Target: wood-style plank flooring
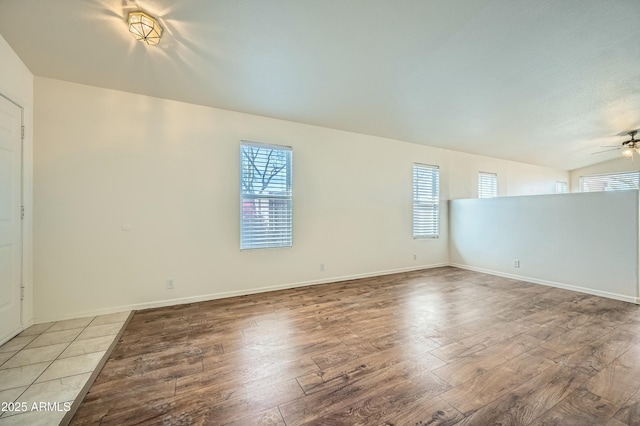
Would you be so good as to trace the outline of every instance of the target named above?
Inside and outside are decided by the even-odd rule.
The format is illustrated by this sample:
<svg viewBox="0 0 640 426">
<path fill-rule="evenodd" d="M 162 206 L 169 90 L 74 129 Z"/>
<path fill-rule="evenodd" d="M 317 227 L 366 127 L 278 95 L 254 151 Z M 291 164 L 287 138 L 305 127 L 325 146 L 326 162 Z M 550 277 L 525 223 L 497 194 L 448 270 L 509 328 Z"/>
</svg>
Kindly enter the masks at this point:
<svg viewBox="0 0 640 426">
<path fill-rule="evenodd" d="M 71 423 L 75 425 L 121 425 L 144 424 L 189 425 L 300 425 L 304 424 L 349 425 L 640 425 L 640 309 L 637 305 L 448 267 L 136 312 L 136 313 Z"/>
</svg>

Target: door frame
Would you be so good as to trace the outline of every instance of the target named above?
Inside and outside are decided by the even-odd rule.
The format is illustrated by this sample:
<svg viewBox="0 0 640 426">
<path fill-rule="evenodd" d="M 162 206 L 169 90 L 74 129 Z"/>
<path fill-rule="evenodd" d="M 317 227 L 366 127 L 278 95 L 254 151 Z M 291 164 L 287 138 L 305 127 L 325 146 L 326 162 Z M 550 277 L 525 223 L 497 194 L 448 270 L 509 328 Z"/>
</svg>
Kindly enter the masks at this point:
<svg viewBox="0 0 640 426">
<path fill-rule="evenodd" d="M 24 183 L 25 179 L 24 172 L 25 167 L 24 160 L 25 123 L 25 114 L 24 107 L 14 100 L 0 92 L 0 97 L 8 101 L 20 109 L 20 129 L 21 134 L 20 145 L 20 203 L 22 211 L 20 223 L 20 270 L 19 274 L 20 294 L 20 327 L 21 331 L 25 329 L 25 321 L 24 316 L 25 312 L 24 305 L 24 295 L 25 291 L 24 282 L 25 270 L 24 272 L 25 262 L 24 263 L 25 255 L 24 221 L 25 216 L 24 213 L 25 200 L 24 202 Z M 0 341 L 0 345 L 6 342 Z M 11 336 L 7 341 L 11 339 Z"/>
</svg>

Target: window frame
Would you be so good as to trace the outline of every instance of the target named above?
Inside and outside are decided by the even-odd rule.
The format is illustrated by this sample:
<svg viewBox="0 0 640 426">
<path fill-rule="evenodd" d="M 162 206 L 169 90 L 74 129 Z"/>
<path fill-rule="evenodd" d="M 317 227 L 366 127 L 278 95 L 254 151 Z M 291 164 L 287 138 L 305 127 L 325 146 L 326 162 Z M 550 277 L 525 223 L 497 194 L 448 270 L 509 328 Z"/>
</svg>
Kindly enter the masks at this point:
<svg viewBox="0 0 640 426">
<path fill-rule="evenodd" d="M 569 193 L 569 189 L 568 182 L 564 181 L 556 181 L 555 184 L 555 192 L 556 194 L 560 194 Z"/>
<path fill-rule="evenodd" d="M 640 186 L 640 171 L 625 171 L 623 172 L 605 173 L 601 174 L 589 175 L 580 176 L 579 180 L 580 184 L 580 192 L 607 192 L 623 190 L 638 190 Z M 591 180 L 595 181 L 600 178 L 604 178 L 617 177 L 621 179 L 625 176 L 631 176 L 635 182 L 632 182 L 635 187 L 617 188 L 612 189 L 592 190 L 585 190 L 585 186 L 588 186 L 587 180 Z"/>
<path fill-rule="evenodd" d="M 271 144 L 267 143 L 242 140 L 240 144 L 240 198 L 239 202 L 240 206 L 240 251 L 280 248 L 289 248 L 293 247 L 293 148 L 289 146 Z M 245 192 L 243 185 L 243 181 L 245 177 L 244 160 L 246 147 L 252 147 L 260 149 L 266 149 L 282 151 L 286 152 L 285 177 L 285 189 L 289 194 L 254 194 Z M 289 217 L 288 226 L 289 238 L 276 237 L 272 240 L 267 240 L 263 244 L 255 243 L 246 243 L 252 240 L 245 237 L 246 232 L 244 218 L 245 214 L 245 203 L 247 199 L 272 201 L 273 200 L 287 200 L 287 207 L 286 211 Z"/>
<path fill-rule="evenodd" d="M 439 238 L 440 234 L 440 170 L 439 166 L 414 162 L 412 169 L 412 213 L 413 217 L 412 224 L 412 233 L 414 239 L 426 239 Z M 418 172 L 421 168 L 424 171 L 429 171 L 432 175 L 431 179 L 432 183 L 427 197 L 432 201 L 420 200 L 419 194 L 421 184 L 426 184 L 426 181 L 417 180 Z M 422 213 L 428 216 L 430 208 L 435 214 L 435 225 L 430 225 L 426 219 L 421 223 L 417 214 L 422 209 L 424 209 Z M 430 227 L 436 232 L 423 232 L 417 231 L 420 227 Z"/>
<path fill-rule="evenodd" d="M 498 197 L 498 177 L 497 173 L 478 171 L 478 198 L 484 199 L 487 198 L 494 198 Z M 495 190 L 495 193 L 488 194 L 484 192 L 490 185 L 487 185 L 484 180 L 491 177 L 494 181 L 494 185 L 491 185 Z"/>
</svg>

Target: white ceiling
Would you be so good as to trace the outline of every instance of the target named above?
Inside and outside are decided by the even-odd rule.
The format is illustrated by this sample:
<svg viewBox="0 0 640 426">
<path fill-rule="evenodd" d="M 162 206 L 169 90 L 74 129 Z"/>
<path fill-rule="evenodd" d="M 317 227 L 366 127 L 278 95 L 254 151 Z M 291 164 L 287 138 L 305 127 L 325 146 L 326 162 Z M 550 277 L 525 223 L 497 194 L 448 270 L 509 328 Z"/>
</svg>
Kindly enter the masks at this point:
<svg viewBox="0 0 640 426">
<path fill-rule="evenodd" d="M 620 151 L 591 155 L 603 145 L 618 144 L 626 139 L 616 135 L 640 126 L 640 0 L 137 0 L 0 0 L 0 33 L 35 75 L 250 113 L 564 169 L 573 169 L 617 157 Z M 150 48 L 134 40 L 127 30 L 125 13 L 138 7 L 158 17 L 166 31 L 159 46 Z"/>
</svg>

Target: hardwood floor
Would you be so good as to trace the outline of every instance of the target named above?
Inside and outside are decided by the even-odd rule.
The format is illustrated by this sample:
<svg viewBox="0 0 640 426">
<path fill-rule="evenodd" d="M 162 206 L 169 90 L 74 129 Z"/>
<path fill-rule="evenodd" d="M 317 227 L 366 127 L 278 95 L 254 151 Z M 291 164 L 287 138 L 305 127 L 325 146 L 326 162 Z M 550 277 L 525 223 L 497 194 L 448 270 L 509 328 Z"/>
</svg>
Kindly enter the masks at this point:
<svg viewBox="0 0 640 426">
<path fill-rule="evenodd" d="M 73 425 L 187 424 L 282 425 L 320 424 L 447 425 L 640 425 L 640 309 L 637 305 L 448 267 L 408 273 L 336 283 L 137 312 L 73 419 Z"/>
</svg>

